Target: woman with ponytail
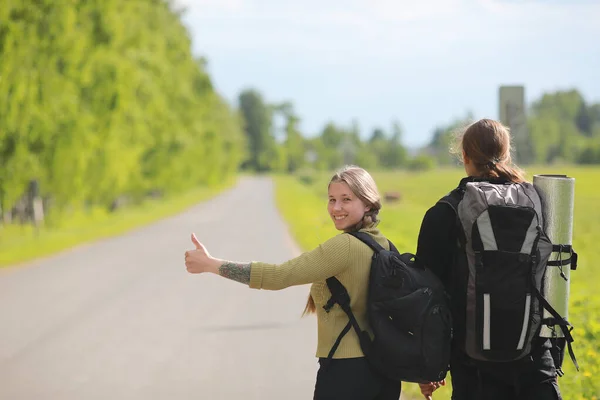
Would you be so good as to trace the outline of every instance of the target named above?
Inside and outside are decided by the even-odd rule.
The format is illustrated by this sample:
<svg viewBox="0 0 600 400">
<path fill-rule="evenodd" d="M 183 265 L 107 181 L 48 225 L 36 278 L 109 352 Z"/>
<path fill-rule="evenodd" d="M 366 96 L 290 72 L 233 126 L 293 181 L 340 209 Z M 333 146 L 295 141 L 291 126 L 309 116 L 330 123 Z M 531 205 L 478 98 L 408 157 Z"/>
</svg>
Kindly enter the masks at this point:
<svg viewBox="0 0 600 400">
<path fill-rule="evenodd" d="M 201 243 L 192 235 L 196 249 L 185 253 L 187 271 L 191 273 L 210 272 L 243 283 L 254 289 L 279 290 L 295 285 L 312 284 L 304 314 L 315 313 L 317 317 L 318 339 L 316 354 L 320 362 L 313 399 L 344 400 L 398 400 L 400 395 L 401 384 L 383 377 L 371 368 L 363 354 L 357 334 L 352 329 L 344 336 L 331 361 L 324 363 L 342 330 L 348 322 L 348 315 L 337 305 L 327 313 L 324 308 L 331 295 L 326 283 L 327 278 L 335 276 L 346 288 L 350 297 L 350 306 L 359 325 L 370 331 L 366 310 L 369 276 L 373 251 L 366 245 L 352 235 L 340 234 L 328 240 L 313 250 L 278 265 L 261 262 L 232 262 L 212 257 Z M 389 249 L 389 242 L 377 228 L 381 203 L 376 184 L 368 172 L 356 166 L 347 166 L 334 174 L 328 185 L 328 212 L 337 230 L 344 232 L 362 231 L 368 234 L 384 248 Z"/>
<path fill-rule="evenodd" d="M 465 351 L 465 337 L 468 270 L 458 264 L 461 250 L 458 245 L 460 233 L 455 212 L 447 202 L 439 201 L 429 209 L 423 219 L 418 239 L 417 255 L 443 282 L 450 296 L 454 328 L 454 334 L 450 370 L 453 389 L 452 400 L 551 400 L 562 399 L 557 384 L 557 375 L 548 340 L 539 338 L 530 355 L 521 360 L 501 363 L 479 361 L 469 358 Z M 482 119 L 470 125 L 458 139 L 455 151 L 462 162 L 467 175 L 448 196 L 456 196 L 460 200 L 468 182 L 481 181 L 501 184 L 525 182 L 523 171 L 513 164 L 511 158 L 511 140 L 509 130 L 499 122 L 488 119 Z M 433 393 L 444 381 L 420 385 L 422 393 L 426 399 L 431 399 Z"/>
</svg>

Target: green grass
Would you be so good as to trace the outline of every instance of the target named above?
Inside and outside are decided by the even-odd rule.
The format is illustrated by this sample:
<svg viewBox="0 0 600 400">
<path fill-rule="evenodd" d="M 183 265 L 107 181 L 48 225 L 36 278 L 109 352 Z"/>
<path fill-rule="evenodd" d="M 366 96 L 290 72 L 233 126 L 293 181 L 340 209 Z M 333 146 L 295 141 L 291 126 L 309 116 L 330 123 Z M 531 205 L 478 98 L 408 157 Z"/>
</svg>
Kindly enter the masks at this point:
<svg viewBox="0 0 600 400">
<path fill-rule="evenodd" d="M 208 188 L 204 187 L 193 189 L 186 193 L 161 199 L 146 200 L 140 205 L 123 208 L 114 213 L 110 213 L 104 209 L 93 209 L 86 212 L 80 211 L 75 212 L 61 219 L 60 224 L 54 224 L 50 227 L 41 227 L 38 232 L 30 225 L 0 225 L 0 267 L 18 264 L 46 256 L 92 241 L 121 234 L 178 213 L 195 204 L 214 196 L 225 189 L 235 184 L 237 178 L 231 178 L 217 186 Z"/>
<path fill-rule="evenodd" d="M 584 400 L 599 400 L 600 384 L 596 377 L 600 375 L 599 347 L 600 343 L 600 295 L 597 288 L 600 277 L 600 269 L 595 268 L 595 249 L 600 240 L 600 184 L 600 167 L 586 167 L 558 166 L 554 167 L 530 167 L 527 171 L 531 180 L 533 174 L 566 174 L 576 179 L 573 244 L 579 255 L 579 269 L 572 273 L 569 319 L 575 328 L 573 332 L 575 338 L 574 349 L 581 368 L 580 372 L 576 371 L 568 356 L 563 365 L 565 376 L 559 379 L 559 383 L 565 399 Z M 388 191 L 399 191 L 402 195 L 401 201 L 396 203 L 385 203 L 379 215 L 381 220 L 379 227 L 386 236 L 396 244 L 400 251 L 414 252 L 421 221 L 424 214 L 437 200 L 455 187 L 465 172 L 457 168 L 419 173 L 400 172 L 374 172 L 374 177 L 382 194 Z M 327 186 L 330 174 L 320 174 L 312 177 L 312 182 L 307 184 L 292 176 L 276 176 L 276 200 L 279 208 L 298 244 L 305 250 L 311 249 L 339 232 L 334 229 L 326 210 Z M 436 391 L 434 398 L 438 400 L 450 399 L 450 386 Z M 406 392 L 421 398 L 416 384 L 404 384 Z"/>
</svg>

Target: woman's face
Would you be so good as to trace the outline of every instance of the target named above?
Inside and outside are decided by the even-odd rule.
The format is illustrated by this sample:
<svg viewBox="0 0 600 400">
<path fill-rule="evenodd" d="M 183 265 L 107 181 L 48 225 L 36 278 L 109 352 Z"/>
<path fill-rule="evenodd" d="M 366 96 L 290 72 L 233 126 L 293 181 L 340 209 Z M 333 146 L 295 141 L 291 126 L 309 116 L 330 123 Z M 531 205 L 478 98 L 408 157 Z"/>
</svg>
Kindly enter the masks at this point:
<svg viewBox="0 0 600 400">
<path fill-rule="evenodd" d="M 328 206 L 328 211 L 335 225 L 336 229 L 343 231 L 350 228 L 358 223 L 363 219 L 364 215 L 369 209 L 362 200 L 355 196 L 349 187 L 345 182 L 336 182 L 330 184 L 328 192 L 329 197 Z"/>
</svg>

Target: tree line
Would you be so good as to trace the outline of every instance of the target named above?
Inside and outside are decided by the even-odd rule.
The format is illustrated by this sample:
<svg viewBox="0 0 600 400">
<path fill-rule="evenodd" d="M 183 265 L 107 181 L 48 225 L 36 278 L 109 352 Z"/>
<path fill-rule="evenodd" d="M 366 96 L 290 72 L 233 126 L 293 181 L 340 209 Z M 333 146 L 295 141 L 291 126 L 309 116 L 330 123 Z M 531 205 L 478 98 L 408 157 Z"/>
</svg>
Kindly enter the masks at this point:
<svg viewBox="0 0 600 400">
<path fill-rule="evenodd" d="M 298 123 L 300 119 L 289 102 L 281 104 L 267 102 L 257 90 L 246 90 L 239 95 L 240 112 L 246 122 L 245 130 L 250 147 L 250 158 L 243 164 L 244 168 L 256 171 L 277 171 L 294 172 L 303 167 L 310 167 L 317 170 L 332 169 L 349 162 L 369 168 L 387 169 L 392 168 L 425 169 L 440 165 L 455 165 L 459 160 L 449 152 L 457 135 L 475 119 L 471 111 L 462 117 L 434 129 L 429 143 L 422 148 L 409 151 L 403 143 L 403 132 L 399 122 L 394 121 L 387 130 L 379 127 L 363 136 L 356 121 L 345 127 L 329 121 L 315 137 L 310 137 L 299 132 Z M 600 163 L 600 103 L 589 104 L 577 90 L 567 90 L 544 94 L 526 110 L 527 128 L 514 151 L 516 158 L 520 164 L 537 164 L 566 163 L 595 164 Z M 273 123 L 279 116 L 285 121 L 284 129 L 278 129 Z"/>
<path fill-rule="evenodd" d="M 513 150 L 520 164 L 543 164 L 562 163 L 595 164 L 600 163 L 600 103 L 588 103 L 578 90 L 572 89 L 543 94 L 529 106 L 526 112 L 527 120 L 527 128 L 524 136 L 519 142 L 519 147 Z M 437 127 L 434 131 L 432 140 L 425 150 L 440 164 L 450 164 L 455 162 L 447 150 L 452 141 L 456 131 L 473 120 L 472 114 L 468 113 L 465 117 L 453 121 L 446 126 Z"/>
<path fill-rule="evenodd" d="M 321 132 L 315 136 L 310 137 L 299 130 L 300 118 L 290 102 L 270 103 L 256 89 L 248 89 L 239 94 L 239 110 L 245 124 L 244 128 L 249 146 L 249 155 L 240 168 L 258 172 L 272 171 L 293 173 L 302 168 L 307 167 L 318 170 L 330 170 L 346 163 L 356 163 L 367 168 L 396 168 L 407 165 L 409 159 L 407 150 L 402 141 L 402 128 L 398 122 L 392 122 L 387 132 L 382 128 L 375 128 L 368 139 L 363 139 L 358 122 L 354 121 L 347 126 L 330 122 L 326 123 Z"/>
<path fill-rule="evenodd" d="M 330 121 L 314 136 L 300 130 L 301 117 L 291 102 L 266 100 L 258 90 L 246 89 L 239 94 L 236 105 L 231 105 L 215 91 L 206 69 L 206 61 L 192 54 L 189 34 L 181 21 L 182 12 L 169 0 L 74 0 L 57 2 L 52 0 L 5 0 L 0 8 L 0 205 L 1 221 L 8 221 L 32 184 L 39 188 L 40 194 L 56 214 L 68 209 L 96 206 L 111 208 L 122 198 L 138 201 L 148 196 L 176 193 L 198 185 L 212 185 L 240 171 L 296 173 L 305 169 L 330 170 L 352 162 L 371 169 L 420 169 L 455 163 L 448 151 L 453 132 L 472 121 L 472 114 L 434 130 L 430 144 L 417 151 L 409 151 L 403 142 L 403 131 L 398 120 L 364 134 L 356 120 L 344 125 Z M 528 109 L 528 136 L 519 156 L 521 163 L 549 163 L 553 162 L 600 163 L 600 104 L 588 104 L 579 92 L 572 90 L 545 94 Z"/>
<path fill-rule="evenodd" d="M 93 205 L 110 207 L 120 198 L 140 199 L 150 194 L 184 191 L 191 186 L 214 183 L 236 173 L 246 148 L 240 115 L 213 88 L 203 60 L 192 55 L 190 37 L 181 22 L 181 15 L 169 2 L 154 0 L 4 0 L 0 12 L 0 206 L 4 220 L 10 219 L 12 208 L 19 204 L 30 182 L 36 182 L 41 193 L 55 211 Z"/>
</svg>

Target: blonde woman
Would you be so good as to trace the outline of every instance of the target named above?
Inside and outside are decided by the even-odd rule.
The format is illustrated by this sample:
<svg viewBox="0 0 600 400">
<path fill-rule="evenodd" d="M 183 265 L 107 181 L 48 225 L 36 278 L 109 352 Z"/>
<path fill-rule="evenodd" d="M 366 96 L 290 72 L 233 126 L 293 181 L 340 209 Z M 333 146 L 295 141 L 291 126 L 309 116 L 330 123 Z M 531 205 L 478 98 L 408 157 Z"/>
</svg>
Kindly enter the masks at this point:
<svg viewBox="0 0 600 400">
<path fill-rule="evenodd" d="M 305 313 L 317 313 L 318 341 L 316 355 L 319 359 L 320 365 L 316 380 L 314 399 L 367 400 L 398 400 L 400 395 L 401 383 L 384 377 L 371 368 L 364 356 L 356 333 L 352 329 L 343 337 L 330 362 L 325 362 L 348 318 L 344 311 L 337 305 L 327 313 L 324 308 L 331 295 L 326 284 L 326 278 L 335 277 L 347 288 L 351 301 L 350 306 L 359 325 L 370 332 L 366 309 L 369 275 L 373 251 L 358 239 L 348 234 L 338 234 L 313 250 L 278 265 L 261 262 L 234 262 L 213 257 L 193 234 L 191 239 L 197 248 L 186 252 L 186 266 L 189 273 L 212 273 L 245 284 L 254 289 L 279 290 L 295 285 L 312 284 L 310 294 Z M 389 250 L 389 242 L 377 228 L 378 222 L 377 216 L 381 207 L 380 195 L 373 179 L 367 171 L 355 166 L 347 166 L 335 173 L 328 184 L 328 213 L 337 230 L 344 232 L 365 232 L 384 248 Z"/>
</svg>

